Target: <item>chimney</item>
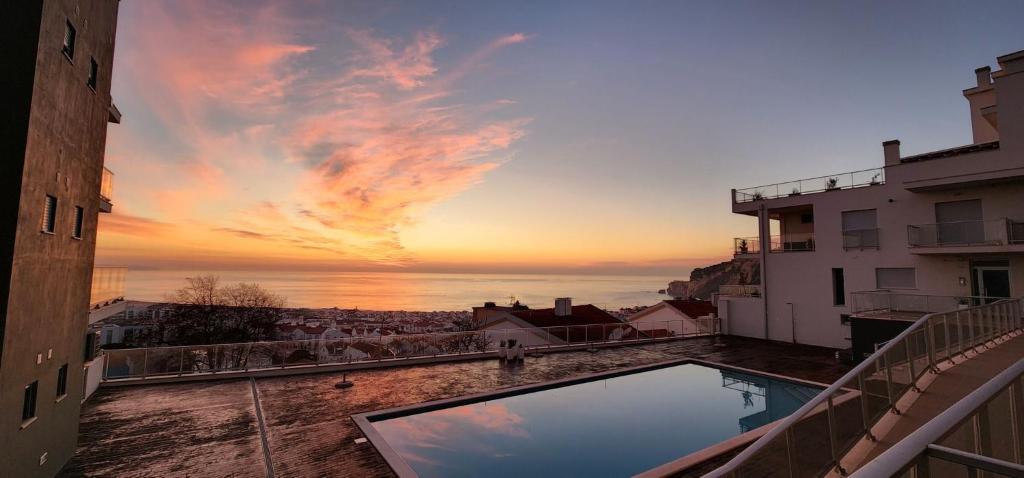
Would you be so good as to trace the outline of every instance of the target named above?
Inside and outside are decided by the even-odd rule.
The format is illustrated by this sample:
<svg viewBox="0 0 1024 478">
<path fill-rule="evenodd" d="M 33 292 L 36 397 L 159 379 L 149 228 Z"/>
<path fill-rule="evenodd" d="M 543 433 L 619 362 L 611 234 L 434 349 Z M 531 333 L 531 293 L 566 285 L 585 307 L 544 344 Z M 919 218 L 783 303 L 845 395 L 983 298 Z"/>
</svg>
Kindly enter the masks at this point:
<svg viewBox="0 0 1024 478">
<path fill-rule="evenodd" d="M 885 166 L 897 165 L 900 164 L 900 140 L 890 140 L 882 143 L 884 154 L 884 160 Z"/>
<path fill-rule="evenodd" d="M 975 69 L 976 85 L 962 92 L 969 103 L 973 138 L 973 144 L 989 143 L 1000 139 L 998 128 L 995 108 L 996 104 L 996 90 L 993 83 L 993 75 L 990 67 L 987 66 Z"/>
<path fill-rule="evenodd" d="M 570 316 L 572 313 L 572 309 L 571 298 L 556 298 L 555 303 L 555 316 L 562 317 Z"/>
</svg>

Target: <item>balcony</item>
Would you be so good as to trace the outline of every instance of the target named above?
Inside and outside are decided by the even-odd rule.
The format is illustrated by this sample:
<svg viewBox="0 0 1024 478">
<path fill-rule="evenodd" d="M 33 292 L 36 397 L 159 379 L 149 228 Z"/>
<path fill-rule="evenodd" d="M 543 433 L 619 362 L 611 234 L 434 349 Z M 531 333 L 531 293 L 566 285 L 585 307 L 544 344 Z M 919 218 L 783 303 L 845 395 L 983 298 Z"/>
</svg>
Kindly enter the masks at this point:
<svg viewBox="0 0 1024 478">
<path fill-rule="evenodd" d="M 886 290 L 851 292 L 851 315 L 863 318 L 885 319 L 915 321 L 927 314 L 951 311 L 985 304 L 1001 299 L 992 297 L 976 296 L 949 296 L 902 293 L 896 293 Z"/>
<path fill-rule="evenodd" d="M 870 229 L 843 230 L 843 246 L 844 250 L 854 250 L 875 249 L 879 249 L 879 230 L 876 228 Z"/>
<path fill-rule="evenodd" d="M 788 252 L 796 252 L 815 251 L 814 233 L 792 233 L 779 236 L 771 236 L 771 239 L 769 251 L 773 253 Z"/>
<path fill-rule="evenodd" d="M 109 213 L 112 211 L 113 175 L 113 174 L 108 168 L 104 167 L 102 172 L 100 192 L 99 196 L 100 202 L 100 212 Z"/>
<path fill-rule="evenodd" d="M 759 255 L 761 251 L 760 240 L 758 237 L 747 237 L 745 238 L 734 238 L 734 256 L 737 257 L 754 256 Z"/>
<path fill-rule="evenodd" d="M 737 297 L 760 297 L 761 293 L 761 289 L 759 284 L 724 284 L 719 287 L 718 293 L 720 296 Z"/>
<path fill-rule="evenodd" d="M 885 183 L 885 168 L 873 168 L 864 170 L 792 181 L 743 189 L 733 191 L 733 203 L 740 203 L 817 193 L 880 185 Z"/>
<path fill-rule="evenodd" d="M 908 246 L 915 252 L 984 252 L 1006 250 L 1005 246 L 1019 246 L 1024 252 L 1024 222 L 1015 221 L 1005 218 L 994 219 L 950 222 L 932 224 L 908 225 Z"/>
</svg>

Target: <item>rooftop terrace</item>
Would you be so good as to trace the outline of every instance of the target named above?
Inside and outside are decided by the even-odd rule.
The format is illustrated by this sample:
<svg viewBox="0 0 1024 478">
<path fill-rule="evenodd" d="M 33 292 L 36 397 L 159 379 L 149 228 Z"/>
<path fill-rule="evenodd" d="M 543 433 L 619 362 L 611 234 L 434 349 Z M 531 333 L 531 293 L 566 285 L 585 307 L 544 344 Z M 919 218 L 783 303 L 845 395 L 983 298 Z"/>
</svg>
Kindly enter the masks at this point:
<svg viewBox="0 0 1024 478">
<path fill-rule="evenodd" d="M 509 368 L 492 359 L 368 370 L 347 373 L 356 386 L 343 391 L 333 387 L 342 375 L 338 373 L 220 381 L 102 388 L 84 405 L 77 453 L 60 475 L 66 477 L 89 476 L 133 477 L 164 476 L 269 476 L 266 463 L 270 462 L 275 476 L 392 476 L 389 467 L 369 443 L 355 444 L 354 440 L 363 436 L 350 417 L 355 414 L 619 368 L 689 357 L 830 384 L 850 368 L 836 363 L 832 349 L 727 336 L 692 338 L 659 343 L 550 354 L 527 358 L 525 365 Z M 254 392 L 258 394 L 259 410 L 264 418 L 269 459 L 264 454 Z"/>
</svg>

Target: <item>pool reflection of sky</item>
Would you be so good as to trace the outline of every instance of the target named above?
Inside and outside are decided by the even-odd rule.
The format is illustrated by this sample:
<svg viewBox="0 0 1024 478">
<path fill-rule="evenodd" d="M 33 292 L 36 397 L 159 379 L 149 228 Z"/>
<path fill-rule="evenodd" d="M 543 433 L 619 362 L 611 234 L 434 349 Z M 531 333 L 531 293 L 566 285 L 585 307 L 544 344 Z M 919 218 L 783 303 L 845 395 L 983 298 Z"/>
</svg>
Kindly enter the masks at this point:
<svg viewBox="0 0 1024 478">
<path fill-rule="evenodd" d="M 677 366 L 374 422 L 374 427 L 421 477 L 626 476 L 636 474 L 788 415 L 819 390 L 780 381 L 692 364 Z"/>
</svg>

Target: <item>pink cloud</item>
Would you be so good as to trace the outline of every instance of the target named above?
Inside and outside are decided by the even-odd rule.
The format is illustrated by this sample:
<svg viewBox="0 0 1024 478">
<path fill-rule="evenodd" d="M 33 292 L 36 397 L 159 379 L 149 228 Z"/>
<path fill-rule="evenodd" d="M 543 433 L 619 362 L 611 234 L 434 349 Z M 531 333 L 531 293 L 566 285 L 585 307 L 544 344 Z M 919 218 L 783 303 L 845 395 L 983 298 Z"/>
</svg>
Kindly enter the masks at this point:
<svg viewBox="0 0 1024 478">
<path fill-rule="evenodd" d="M 494 103 L 470 105 L 453 102 L 454 83 L 501 49 L 527 40 L 530 36 L 519 33 L 496 38 L 447 71 L 434 60 L 445 39 L 434 30 L 423 30 L 403 38 L 386 38 L 366 29 L 342 29 L 351 49 L 340 55 L 324 55 L 338 40 L 311 41 L 305 32 L 308 21 L 294 18 L 277 5 L 192 2 L 133 2 L 137 17 L 146 21 L 120 40 L 126 51 L 118 69 L 150 114 L 160 120 L 160 134 L 183 146 L 170 152 L 153 147 L 142 135 L 114 135 L 111 145 L 127 177 L 133 169 L 145 180 L 122 182 L 132 212 L 166 223 L 189 223 L 232 247 L 237 240 L 257 241 L 295 250 L 321 250 L 329 260 L 339 257 L 402 265 L 414 258 L 401 245 L 401 227 L 415 222 L 422 211 L 471 187 L 504 161 L 515 142 L 524 136 L 527 119 L 489 119 Z M 127 229 L 114 226 L 108 232 L 121 235 Z M 128 122 L 120 127 L 130 131 L 139 126 Z"/>
</svg>

